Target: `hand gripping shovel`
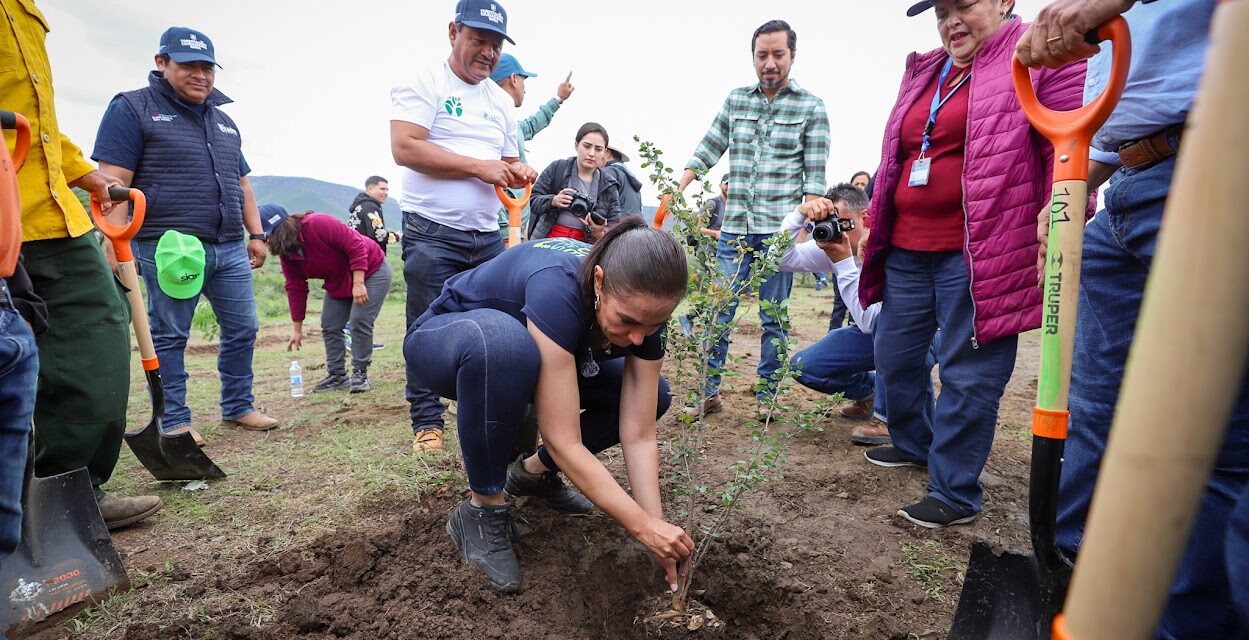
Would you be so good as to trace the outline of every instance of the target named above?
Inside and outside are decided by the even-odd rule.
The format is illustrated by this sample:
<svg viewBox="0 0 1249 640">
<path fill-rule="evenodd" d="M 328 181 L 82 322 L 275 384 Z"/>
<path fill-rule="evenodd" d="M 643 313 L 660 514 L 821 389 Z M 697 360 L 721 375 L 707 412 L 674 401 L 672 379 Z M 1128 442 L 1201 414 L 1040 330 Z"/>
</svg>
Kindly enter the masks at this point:
<svg viewBox="0 0 1249 640">
<path fill-rule="evenodd" d="M 522 213 L 530 198 L 532 190 L 532 183 L 526 183 L 523 194 L 520 198 L 512 198 L 503 187 L 496 185 L 496 192 L 500 200 L 508 211 L 508 223 L 509 229 L 507 248 L 513 248 L 521 244 L 521 228 Z"/>
<path fill-rule="evenodd" d="M 22 498 L 21 540 L 15 552 L 0 563 L 0 636 L 21 637 L 35 630 L 37 626 L 71 615 L 91 601 L 103 599 L 112 591 L 129 589 L 129 580 L 99 512 L 89 474 L 84 468 L 44 478 L 33 477 L 33 436 L 27 459 Z M 0 219 L 17 221 L 18 229 L 3 229 L 8 238 L 20 238 L 20 208 L 16 176 L 26 156 L 30 140 L 29 122 L 19 114 L 0 110 L 0 128 L 17 130 L 16 148 L 11 158 L 6 145 L 0 145 L 0 205 L 9 210 L 0 213 Z"/>
<path fill-rule="evenodd" d="M 1033 436 L 1029 493 L 1029 525 L 1033 556 L 998 550 L 983 542 L 973 544 L 965 581 L 948 638 L 953 639 L 1048 639 L 1052 618 L 1060 611 L 1071 575 L 1071 566 L 1059 552 L 1056 541 L 1057 495 L 1068 420 L 1068 398 L 1088 187 L 1089 147 L 1092 137 L 1111 113 L 1126 83 L 1131 44 L 1125 21 L 1117 17 L 1103 24 L 1088 38 L 1090 42 L 1112 41 L 1113 61 L 1108 87 L 1096 100 L 1073 112 L 1055 112 L 1045 108 L 1037 100 L 1028 69 L 1015 58 L 1012 69 L 1014 85 L 1024 112 L 1034 127 L 1052 143 L 1055 156 L 1043 296 L 1041 357 L 1037 402 L 1033 417 Z"/>
<path fill-rule="evenodd" d="M 91 203 L 92 215 L 98 228 L 111 240 L 119 265 L 119 276 L 126 292 L 153 409 L 151 418 L 147 425 L 136 432 L 127 432 L 123 437 L 136 457 L 159 481 L 186 481 L 224 478 L 225 474 L 203 452 L 189 432 L 170 436 L 162 432 L 161 416 L 164 406 L 163 388 L 158 362 L 151 336 L 146 308 L 141 295 L 133 257 L 129 242 L 142 225 L 145 215 L 146 201 L 142 191 L 120 187 L 110 187 L 109 194 L 115 201 L 130 200 L 132 204 L 132 218 L 126 226 L 111 225 L 104 217 L 99 204 L 93 197 Z"/>
</svg>

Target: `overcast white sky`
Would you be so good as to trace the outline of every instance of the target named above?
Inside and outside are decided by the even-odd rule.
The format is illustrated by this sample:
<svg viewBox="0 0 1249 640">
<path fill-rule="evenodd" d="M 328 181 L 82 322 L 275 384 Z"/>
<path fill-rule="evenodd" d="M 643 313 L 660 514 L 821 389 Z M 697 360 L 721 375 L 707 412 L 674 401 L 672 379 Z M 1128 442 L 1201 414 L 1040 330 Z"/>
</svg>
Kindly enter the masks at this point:
<svg viewBox="0 0 1249 640">
<path fill-rule="evenodd" d="M 798 33 L 798 51 L 791 77 L 825 101 L 833 131 L 828 170 L 829 184 L 848 179 L 855 170 L 876 170 L 884 122 L 895 99 L 906 54 L 940 46 L 932 11 L 910 19 L 904 15 L 912 0 L 736 1 L 699 2 L 668 0 L 502 0 L 509 15 L 509 32 L 518 44 L 504 47 L 539 77 L 530 79 L 522 118 L 548 99 L 570 69 L 577 90 L 548 128 L 527 144 L 528 158 L 539 172 L 553 160 L 573 154 L 575 130 L 586 121 L 599 121 L 632 158 L 631 167 L 654 194 L 635 154 L 634 133 L 658 143 L 670 164 L 683 166 L 730 89 L 756 82 L 749 52 L 752 30 L 769 19 L 786 19 Z M 357 0 L 353 1 L 235 0 L 39 0 L 52 29 L 48 38 L 61 128 L 90 155 L 100 117 L 113 94 L 145 85 L 162 30 L 175 24 L 199 29 L 213 40 L 220 64 L 215 86 L 236 101 L 225 108 L 238 123 L 253 175 L 304 176 L 361 187 L 367 175 L 378 174 L 398 182 L 389 147 L 389 88 L 407 81 L 415 70 L 448 57 L 447 24 L 452 16 L 455 0 Z M 1015 12 L 1030 20 L 1047 0 L 1019 0 Z M 727 154 L 712 175 L 727 170 Z"/>
</svg>

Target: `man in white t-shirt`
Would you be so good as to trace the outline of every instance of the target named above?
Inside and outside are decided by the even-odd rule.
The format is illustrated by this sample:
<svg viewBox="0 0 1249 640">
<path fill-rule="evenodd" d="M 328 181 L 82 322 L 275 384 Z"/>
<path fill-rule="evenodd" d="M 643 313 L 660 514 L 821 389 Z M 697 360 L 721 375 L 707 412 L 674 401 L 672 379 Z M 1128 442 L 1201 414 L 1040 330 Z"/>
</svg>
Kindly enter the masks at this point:
<svg viewBox="0 0 1249 640">
<path fill-rule="evenodd" d="M 442 63 L 417 73 L 410 83 L 392 88 L 391 144 L 393 157 L 401 169 L 403 225 L 402 252 L 407 293 L 407 322 L 409 326 L 440 293 L 445 280 L 497 256 L 504 248 L 498 229 L 497 214 L 499 202 L 494 186 L 521 187 L 537 178 L 537 172 L 520 161 L 513 98 L 489 79 L 500 58 L 503 40 L 514 43 L 506 33 L 507 15 L 500 3 L 487 0 L 460 0 L 449 28 L 450 56 Z M 413 452 L 442 448 L 443 406 L 438 396 L 424 386 L 414 374 L 414 363 L 408 363 L 406 392 L 414 434 Z"/>
</svg>

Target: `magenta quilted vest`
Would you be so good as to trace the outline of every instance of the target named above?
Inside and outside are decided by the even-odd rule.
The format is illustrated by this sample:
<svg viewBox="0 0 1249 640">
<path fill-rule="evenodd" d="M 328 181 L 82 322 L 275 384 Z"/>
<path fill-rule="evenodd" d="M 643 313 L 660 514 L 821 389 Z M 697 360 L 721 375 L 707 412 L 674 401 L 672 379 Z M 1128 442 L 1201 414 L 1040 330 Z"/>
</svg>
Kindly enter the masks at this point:
<svg viewBox="0 0 1249 640">
<path fill-rule="evenodd" d="M 1052 146 L 1031 127 L 1018 104 L 1011 80 L 1010 65 L 1017 42 L 1027 27 L 1017 18 L 1002 26 L 983 46 L 972 63 L 963 182 L 965 225 L 964 255 L 968 262 L 974 311 L 974 343 L 983 343 L 1039 327 L 1041 297 L 1037 285 L 1036 264 L 1038 252 L 1035 220 L 1050 196 Z M 892 194 L 903 171 L 909 170 L 899 160 L 902 119 L 948 57 L 941 48 L 924 54 L 912 53 L 908 57 L 899 96 L 887 122 L 870 212 L 871 232 L 865 253 L 859 292 L 863 305 L 881 301 L 884 295 L 884 264 L 896 216 Z M 1083 61 L 1055 70 L 1043 70 L 1032 74 L 1040 101 L 1051 109 L 1068 110 L 1080 107 L 1086 66 Z"/>
</svg>

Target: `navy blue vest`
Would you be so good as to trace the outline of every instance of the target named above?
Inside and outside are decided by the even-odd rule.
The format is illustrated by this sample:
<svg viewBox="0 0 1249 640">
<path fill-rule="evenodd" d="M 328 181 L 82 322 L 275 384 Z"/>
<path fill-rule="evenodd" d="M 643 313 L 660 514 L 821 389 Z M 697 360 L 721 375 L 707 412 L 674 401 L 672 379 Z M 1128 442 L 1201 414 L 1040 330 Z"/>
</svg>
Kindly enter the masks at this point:
<svg viewBox="0 0 1249 640">
<path fill-rule="evenodd" d="M 131 108 L 139 119 L 144 143 L 144 150 L 131 184 L 145 193 L 147 201 L 147 218 L 136 237 L 141 240 L 157 240 L 166 230 L 173 229 L 195 236 L 205 242 L 240 241 L 244 235 L 242 212 L 244 198 L 240 183 L 241 139 L 233 120 L 216 107 L 232 101 L 215 89 L 207 100 L 203 116 L 179 100 L 175 90 L 154 70 L 149 77 L 149 87 L 118 94 Z"/>
</svg>

